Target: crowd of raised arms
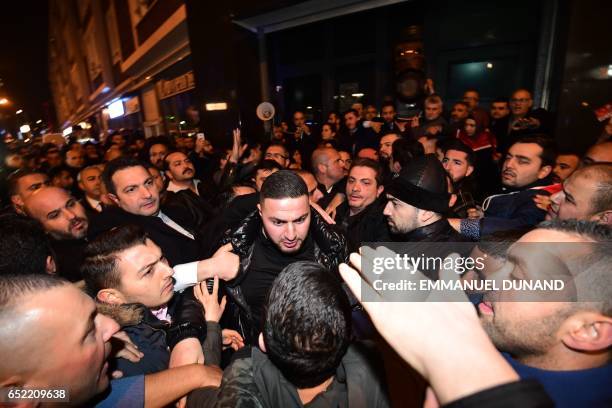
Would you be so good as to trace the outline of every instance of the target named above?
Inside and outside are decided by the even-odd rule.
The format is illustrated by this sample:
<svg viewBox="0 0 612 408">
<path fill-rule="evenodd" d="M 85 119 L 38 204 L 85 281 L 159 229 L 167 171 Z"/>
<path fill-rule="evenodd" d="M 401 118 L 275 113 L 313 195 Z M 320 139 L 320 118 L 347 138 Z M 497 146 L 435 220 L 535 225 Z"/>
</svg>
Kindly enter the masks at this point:
<svg viewBox="0 0 612 408">
<path fill-rule="evenodd" d="M 0 388 L 65 389 L 72 405 L 114 407 L 160 406 L 199 407 L 356 407 L 420 406 L 475 407 L 612 407 L 612 250 L 612 121 L 602 126 L 602 133 L 574 135 L 594 142 L 586 151 L 556 150 L 549 111 L 535 107 L 530 91 L 521 89 L 484 107 L 476 90 L 466 90 L 463 100 L 448 107 L 436 93 L 426 97 L 415 116 L 398 115 L 393 101 L 378 107 L 357 103 L 344 113 L 331 112 L 322 124 L 307 122 L 303 111 L 295 111 L 263 141 L 234 129 L 231 149 L 225 150 L 192 133 L 145 139 L 138 130 L 114 132 L 101 142 L 69 140 L 65 145 L 8 143 L 1 182 L 4 206 L 0 218 Z M 362 267 L 369 261 L 362 243 L 390 243 L 428 243 L 425 250 L 452 259 L 485 254 L 485 267 L 458 275 L 429 268 L 410 275 L 410 279 L 485 279 L 506 273 L 514 280 L 532 280 L 545 269 L 552 274 L 584 277 L 580 301 L 503 302 L 485 293 L 460 294 L 463 302 L 393 302 L 388 291 L 377 289 Z M 521 243 L 548 245 L 534 255 L 518 249 Z M 448 243 L 459 243 L 464 252 L 448 250 Z"/>
</svg>

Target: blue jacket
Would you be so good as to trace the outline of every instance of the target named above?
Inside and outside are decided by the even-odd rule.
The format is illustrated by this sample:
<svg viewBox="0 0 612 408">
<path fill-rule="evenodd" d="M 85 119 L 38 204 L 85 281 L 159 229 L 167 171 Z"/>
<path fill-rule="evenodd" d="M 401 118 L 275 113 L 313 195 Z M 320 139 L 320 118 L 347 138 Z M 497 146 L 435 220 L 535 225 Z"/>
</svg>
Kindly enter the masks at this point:
<svg viewBox="0 0 612 408">
<path fill-rule="evenodd" d="M 525 187 L 523 190 L 488 197 L 483 204 L 483 209 L 485 209 L 485 216 L 480 221 L 480 237 L 497 231 L 517 229 L 534 226 L 544 220 L 547 211 L 539 209 L 533 201 L 533 197 L 538 194 L 543 195 L 550 195 L 547 191 L 537 187 L 542 187 L 552 184 L 549 178 L 545 178 Z M 488 206 L 485 205 L 488 200 Z"/>
<path fill-rule="evenodd" d="M 590 369 L 569 371 L 550 371 L 527 366 L 515 361 L 508 354 L 503 355 L 522 379 L 536 379 L 543 385 L 548 394 L 554 401 L 557 408 L 570 408 L 587 407 L 591 408 L 606 407 L 612 407 L 612 364 Z"/>
</svg>

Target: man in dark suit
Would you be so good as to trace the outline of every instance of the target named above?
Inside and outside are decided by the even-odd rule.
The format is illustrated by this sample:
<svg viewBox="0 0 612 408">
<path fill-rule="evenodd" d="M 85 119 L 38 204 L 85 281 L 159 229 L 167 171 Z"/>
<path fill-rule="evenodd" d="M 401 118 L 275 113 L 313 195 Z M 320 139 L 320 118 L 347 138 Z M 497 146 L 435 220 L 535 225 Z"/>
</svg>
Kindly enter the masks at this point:
<svg viewBox="0 0 612 408">
<path fill-rule="evenodd" d="M 101 194 L 101 169 L 97 166 L 90 166 L 81 170 L 78 174 L 77 179 L 80 190 L 83 191 L 84 195 L 82 203 L 89 218 L 103 211 L 103 204 L 100 200 Z"/>
<path fill-rule="evenodd" d="M 133 224 L 141 226 L 152 240 L 158 244 L 176 273 L 177 289 L 218 275 L 220 279 L 229 280 L 235 276 L 238 268 L 238 257 L 230 252 L 230 247 L 211 248 L 208 242 L 200 238 L 200 231 L 193 225 L 185 221 L 186 217 L 181 217 L 177 208 L 167 209 L 160 208 L 159 192 L 151 176 L 142 163 L 135 159 L 127 157 L 121 157 L 108 163 L 102 176 L 110 197 L 116 204 L 118 208 L 109 208 L 92 220 L 89 230 L 90 239 L 104 231 L 120 225 Z M 201 260 L 214 252 L 213 258 Z M 177 274 L 182 281 L 183 277 L 186 282 L 180 283 Z"/>
</svg>

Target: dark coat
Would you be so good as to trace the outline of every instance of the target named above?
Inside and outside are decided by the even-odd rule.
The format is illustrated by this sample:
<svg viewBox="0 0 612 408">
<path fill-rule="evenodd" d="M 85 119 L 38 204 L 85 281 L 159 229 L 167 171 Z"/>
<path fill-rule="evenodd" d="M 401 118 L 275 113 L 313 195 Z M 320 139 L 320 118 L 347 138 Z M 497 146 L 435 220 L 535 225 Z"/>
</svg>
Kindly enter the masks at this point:
<svg viewBox="0 0 612 408">
<path fill-rule="evenodd" d="M 378 151 L 380 139 L 380 136 L 375 133 L 371 128 L 365 128 L 360 124 L 357 128 L 354 133 L 351 134 L 348 129 L 344 129 L 341 133 L 339 139 L 339 150 L 343 150 L 349 152 L 353 157 L 362 149 L 368 147 L 373 148 Z"/>
<path fill-rule="evenodd" d="M 517 229 L 534 226 L 545 219 L 546 211 L 539 209 L 533 201 L 533 197 L 538 194 L 543 195 L 550 195 L 549 192 L 539 187 L 547 186 L 552 183 L 548 177 L 534 183 L 520 191 L 516 191 L 488 197 L 483 203 L 484 217 L 480 221 L 480 236 L 487 235 L 497 231 Z"/>
<path fill-rule="evenodd" d="M 175 293 L 168 306 L 168 312 L 172 319 L 172 324 L 161 320 L 154 316 L 148 308 L 141 304 L 108 305 L 100 304 L 99 311 L 115 319 L 138 348 L 144 355 L 139 362 L 135 363 L 123 358 L 115 358 L 116 369 L 122 371 L 124 376 L 131 376 L 155 373 L 167 369 L 169 365 L 171 351 L 178 342 L 187 338 L 197 338 L 202 345 L 206 338 L 206 323 L 204 319 L 202 305 L 194 298 L 192 288 L 182 293 Z"/>
<path fill-rule="evenodd" d="M 261 218 L 258 211 L 253 211 L 233 233 L 227 235 L 223 243 L 231 243 L 234 251 L 240 258 L 240 265 L 237 277 L 232 281 L 226 283 L 225 289 L 231 301 L 231 306 L 226 309 L 226 316 L 230 320 L 229 325 L 241 331 L 244 339 L 256 339 L 255 326 L 250 308 L 247 303 L 241 288 L 241 284 L 248 273 L 255 245 L 255 241 L 263 226 Z M 318 262 L 329 270 L 335 273 L 340 263 L 347 262 L 349 254 L 347 250 L 346 240 L 342 233 L 338 232 L 323 219 L 315 210 L 311 208 L 311 219 L 309 233 L 312 237 L 314 242 L 314 261 Z"/>
<path fill-rule="evenodd" d="M 224 374 L 224 379 L 220 389 L 215 407 L 303 407 L 298 396 L 296 387 L 287 381 L 278 369 L 263 352 L 253 348 L 250 354 L 242 358 L 237 358 Z M 384 372 L 380 363 L 372 353 L 368 353 L 363 346 L 351 345 L 342 359 L 336 371 L 333 384 L 324 392 L 319 395 L 307 405 L 318 408 L 327 407 L 341 408 L 350 407 L 390 407 L 385 385 Z"/>
<path fill-rule="evenodd" d="M 387 242 L 391 241 L 387 219 L 383 214 L 384 208 L 386 204 L 386 200 L 381 196 L 359 213 L 353 216 L 349 216 L 350 212 L 348 201 L 343 202 L 337 209 L 335 221 L 345 234 L 347 241 L 349 252 L 357 252 L 363 242 Z"/>
<path fill-rule="evenodd" d="M 154 216 L 144 216 L 128 213 L 119 208 L 111 208 L 107 209 L 91 220 L 88 233 L 90 239 L 94 239 L 97 235 L 114 227 L 131 224 L 141 226 L 152 240 L 161 248 L 162 252 L 171 266 L 195 261 L 206 258 L 208 249 L 206 243 L 199 239 L 198 232 L 193 225 L 182 224 L 171 212 L 163 212 L 180 225 L 186 230 L 194 235 L 195 241 L 189 238 L 168 226 L 158 217 Z"/>
</svg>

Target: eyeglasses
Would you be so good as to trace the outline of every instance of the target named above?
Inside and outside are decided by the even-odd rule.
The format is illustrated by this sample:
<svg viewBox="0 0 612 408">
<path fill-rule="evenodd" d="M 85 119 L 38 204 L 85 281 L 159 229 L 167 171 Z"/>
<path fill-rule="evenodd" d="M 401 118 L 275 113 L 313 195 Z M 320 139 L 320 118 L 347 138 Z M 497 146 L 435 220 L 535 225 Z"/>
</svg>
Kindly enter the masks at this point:
<svg viewBox="0 0 612 408">
<path fill-rule="evenodd" d="M 266 153 L 265 156 L 265 158 L 270 158 L 283 159 L 287 159 L 288 157 L 283 155 L 279 153 Z"/>
</svg>

